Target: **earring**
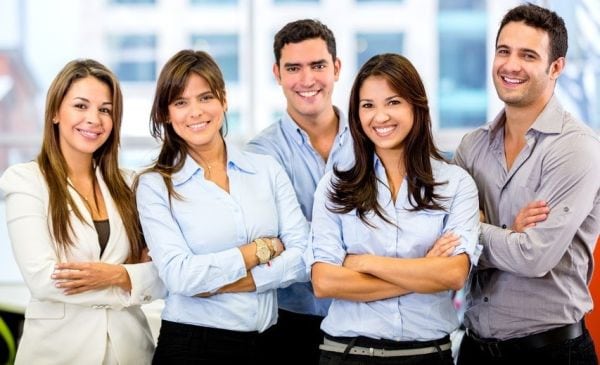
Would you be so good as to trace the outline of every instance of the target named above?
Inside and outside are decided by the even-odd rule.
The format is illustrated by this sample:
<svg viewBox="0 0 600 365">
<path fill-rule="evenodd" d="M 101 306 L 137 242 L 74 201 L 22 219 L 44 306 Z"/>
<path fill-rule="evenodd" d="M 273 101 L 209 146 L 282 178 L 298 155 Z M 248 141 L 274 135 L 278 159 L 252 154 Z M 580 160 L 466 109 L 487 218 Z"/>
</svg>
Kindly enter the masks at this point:
<svg viewBox="0 0 600 365">
<path fill-rule="evenodd" d="M 60 122 L 58 120 L 54 119 L 52 121 L 53 124 L 57 124 Z"/>
</svg>

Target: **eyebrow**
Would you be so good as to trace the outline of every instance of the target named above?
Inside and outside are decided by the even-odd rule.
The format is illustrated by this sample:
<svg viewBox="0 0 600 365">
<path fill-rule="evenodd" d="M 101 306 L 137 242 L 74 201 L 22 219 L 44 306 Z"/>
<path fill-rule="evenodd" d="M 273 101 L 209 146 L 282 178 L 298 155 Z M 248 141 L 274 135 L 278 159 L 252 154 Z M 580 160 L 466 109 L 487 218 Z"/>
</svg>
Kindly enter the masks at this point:
<svg viewBox="0 0 600 365">
<path fill-rule="evenodd" d="M 90 103 L 90 102 L 87 98 L 83 97 L 75 97 L 72 99 L 76 100 L 80 100 L 85 102 Z M 112 102 L 110 101 L 106 101 L 101 104 L 102 105 L 112 105 Z"/>
<path fill-rule="evenodd" d="M 526 48 L 518 48 L 517 51 L 519 52 L 523 52 L 535 54 L 535 55 L 540 56 L 540 54 L 536 51 L 534 49 Z M 503 44 L 501 44 L 496 47 L 496 50 L 501 49 L 510 49 L 512 48 L 508 46 Z"/>
<path fill-rule="evenodd" d="M 307 63 L 311 66 L 313 66 L 323 64 L 327 64 L 327 60 L 323 59 L 315 61 L 314 61 Z M 299 63 L 295 63 L 287 62 L 288 63 L 284 63 L 284 67 L 289 67 L 300 66 L 303 64 Z"/>
<path fill-rule="evenodd" d="M 391 100 L 395 98 L 402 98 L 399 94 L 395 94 L 391 96 L 390 96 L 385 99 L 386 102 Z M 368 101 L 370 102 L 374 100 L 371 99 L 363 98 L 364 99 L 359 99 L 359 102 Z"/>
</svg>

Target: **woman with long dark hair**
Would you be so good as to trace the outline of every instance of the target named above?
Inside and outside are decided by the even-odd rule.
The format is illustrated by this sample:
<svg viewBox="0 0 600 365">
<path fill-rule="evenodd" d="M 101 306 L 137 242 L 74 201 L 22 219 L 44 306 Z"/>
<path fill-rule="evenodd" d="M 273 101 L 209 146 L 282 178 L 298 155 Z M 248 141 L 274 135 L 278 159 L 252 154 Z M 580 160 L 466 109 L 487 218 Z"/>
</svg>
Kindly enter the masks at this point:
<svg viewBox="0 0 600 365">
<path fill-rule="evenodd" d="M 137 197 L 142 225 L 151 255 L 168 290 L 156 352 L 153 360 L 155 364 L 189 363 L 256 364 L 265 361 L 271 351 L 262 334 L 277 321 L 277 289 L 308 278 L 302 258 L 307 243 L 308 225 L 301 211 L 290 181 L 282 167 L 271 157 L 241 151 L 225 141 L 223 132 L 227 107 L 225 84 L 219 67 L 210 55 L 202 51 L 183 50 L 174 55 L 163 67 L 158 80 L 151 115 L 152 135 L 162 141 L 162 146 L 155 164 L 139 178 Z"/>
<path fill-rule="evenodd" d="M 323 178 L 315 194 L 311 243 L 313 251 L 312 280 L 317 296 L 335 298 L 321 327 L 325 334 L 321 358 L 321 364 L 329 364 L 331 360 L 344 364 L 372 363 L 453 364 L 448 335 L 458 327 L 458 319 L 452 301 L 452 291 L 462 288 L 471 266 L 477 259 L 476 249 L 479 227 L 477 190 L 470 176 L 460 168 L 446 163 L 434 145 L 426 93 L 419 74 L 406 58 L 395 54 L 382 54 L 372 58 L 363 65 L 355 79 L 350 96 L 349 123 L 354 142 L 355 164 L 348 170 L 336 170 Z"/>
<path fill-rule="evenodd" d="M 129 186 L 132 174 L 120 169 L 118 163 L 118 150 L 122 113 L 122 95 L 116 75 L 95 60 L 76 60 L 67 64 L 53 80 L 47 95 L 42 149 L 36 161 L 15 165 L 8 169 L 0 180 L 0 188 L 5 192 L 8 228 L 16 261 L 31 293 L 31 299 L 26 310 L 24 327 L 16 358 L 16 364 L 128 364 L 149 362 L 154 349 L 154 341 L 140 305 L 164 295 L 164 288 L 147 254 L 135 205 L 135 197 Z"/>
</svg>

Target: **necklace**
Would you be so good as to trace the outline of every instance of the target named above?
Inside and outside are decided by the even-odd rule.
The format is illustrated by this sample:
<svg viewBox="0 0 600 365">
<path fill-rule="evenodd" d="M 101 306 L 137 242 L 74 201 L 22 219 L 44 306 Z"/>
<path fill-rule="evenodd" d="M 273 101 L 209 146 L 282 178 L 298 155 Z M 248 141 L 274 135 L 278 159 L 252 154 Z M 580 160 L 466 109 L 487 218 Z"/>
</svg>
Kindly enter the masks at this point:
<svg viewBox="0 0 600 365">
<path fill-rule="evenodd" d="M 98 204 L 96 194 L 96 178 L 95 174 L 92 174 L 92 187 L 91 192 L 86 195 L 82 194 L 76 186 L 70 181 L 69 184 L 83 201 L 92 216 L 99 213 Z M 90 200 L 90 194 L 93 199 L 93 206 Z"/>
</svg>

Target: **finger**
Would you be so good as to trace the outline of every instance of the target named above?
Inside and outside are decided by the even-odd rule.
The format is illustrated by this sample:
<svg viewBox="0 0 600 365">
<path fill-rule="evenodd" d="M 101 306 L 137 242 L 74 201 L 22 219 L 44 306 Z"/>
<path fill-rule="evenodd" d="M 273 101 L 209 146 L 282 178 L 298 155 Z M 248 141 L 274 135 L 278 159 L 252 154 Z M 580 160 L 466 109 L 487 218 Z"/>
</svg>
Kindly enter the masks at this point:
<svg viewBox="0 0 600 365">
<path fill-rule="evenodd" d="M 55 266 L 55 269 L 62 270 L 80 270 L 84 269 L 89 268 L 90 264 L 86 262 L 65 262 L 61 263 L 57 263 Z"/>
<path fill-rule="evenodd" d="M 56 270 L 52 273 L 51 278 L 57 280 L 72 280 L 77 279 L 81 277 L 82 272 L 78 270 L 64 269 L 60 270 Z"/>
<path fill-rule="evenodd" d="M 526 208 L 536 208 L 548 206 L 546 202 L 542 200 L 537 200 L 539 201 L 533 201 L 526 205 Z"/>
</svg>

